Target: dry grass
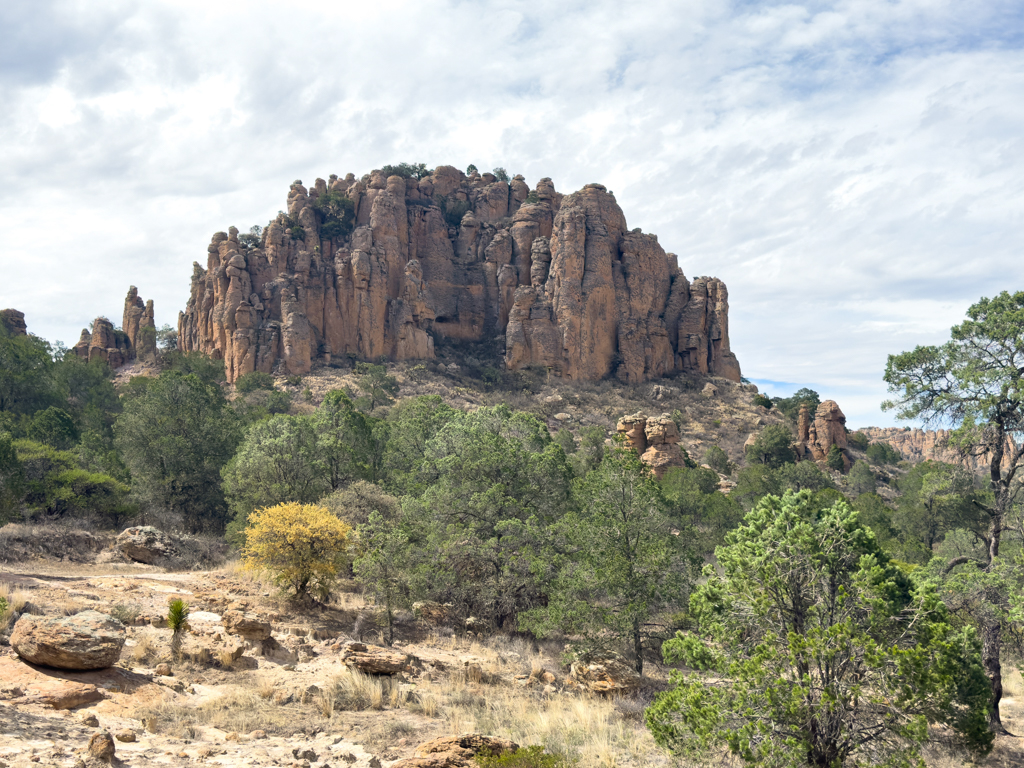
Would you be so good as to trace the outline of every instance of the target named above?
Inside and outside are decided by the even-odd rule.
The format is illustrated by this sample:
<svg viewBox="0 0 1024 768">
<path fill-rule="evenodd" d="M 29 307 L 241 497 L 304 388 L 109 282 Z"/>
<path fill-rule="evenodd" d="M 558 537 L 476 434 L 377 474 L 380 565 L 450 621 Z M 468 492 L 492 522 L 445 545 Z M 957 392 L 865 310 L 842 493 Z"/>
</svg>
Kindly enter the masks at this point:
<svg viewBox="0 0 1024 768">
<path fill-rule="evenodd" d="M 346 668 L 339 672 L 317 698 L 317 706 L 322 712 L 380 710 L 387 708 L 398 708 L 407 702 L 408 696 L 402 689 L 398 682 L 389 677 L 370 676 Z"/>
<path fill-rule="evenodd" d="M 1024 678 L 1021 673 L 1020 669 L 1012 668 L 1008 670 L 1004 667 L 1004 674 L 1002 679 L 1004 696 L 1011 697 L 1018 699 L 1024 697 Z"/>
<path fill-rule="evenodd" d="M 154 630 L 147 629 L 137 634 L 134 639 L 134 644 L 131 648 L 130 657 L 134 664 L 141 666 L 148 666 L 153 662 L 159 658 L 159 638 Z"/>
<path fill-rule="evenodd" d="M 9 583 L 5 582 L 0 582 L 0 597 L 7 606 L 7 608 L 0 616 L 0 633 L 5 632 L 13 622 L 15 614 L 21 614 L 29 601 L 29 597 L 28 593 L 22 590 L 13 589 Z"/>
</svg>

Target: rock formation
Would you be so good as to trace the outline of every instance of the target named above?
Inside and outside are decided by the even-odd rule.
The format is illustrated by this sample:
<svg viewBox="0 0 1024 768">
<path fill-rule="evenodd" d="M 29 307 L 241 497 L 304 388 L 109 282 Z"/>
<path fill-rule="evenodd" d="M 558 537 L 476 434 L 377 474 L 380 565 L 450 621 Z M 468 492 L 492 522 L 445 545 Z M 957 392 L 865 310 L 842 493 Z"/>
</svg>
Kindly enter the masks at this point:
<svg viewBox="0 0 1024 768">
<path fill-rule="evenodd" d="M 153 300 L 144 301 L 140 298 L 136 286 L 131 286 L 125 301 L 122 328 L 127 337 L 134 357 L 143 360 L 151 359 L 156 353 L 156 333 Z"/>
<path fill-rule="evenodd" d="M 809 412 L 806 404 L 801 404 L 798 416 L 798 441 L 797 450 L 801 458 L 808 458 L 817 462 L 825 462 L 830 449 L 834 445 L 843 453 L 844 471 L 848 471 L 852 464 L 848 456 L 846 430 L 845 426 L 846 418 L 836 402 L 832 400 L 825 400 L 817 408 L 812 422 L 809 417 Z"/>
<path fill-rule="evenodd" d="M 989 472 L 991 458 L 987 453 L 979 456 L 965 456 L 955 449 L 948 446 L 949 431 L 944 429 L 934 430 L 868 427 L 858 430 L 867 436 L 872 443 L 887 443 L 900 454 L 903 459 L 915 463 L 926 460 L 932 460 L 964 465 L 975 472 Z"/>
<path fill-rule="evenodd" d="M 229 382 L 249 371 L 308 373 L 313 363 L 344 355 L 371 360 L 430 359 L 439 341 L 497 342 L 506 367 L 544 366 L 566 379 L 599 379 L 612 374 L 629 383 L 682 371 L 740 380 L 740 366 L 729 348 L 727 291 L 721 280 L 703 277 L 689 281 L 654 236 L 628 230 L 621 208 L 601 184 L 591 184 L 568 197 L 556 192 L 550 179 L 541 179 L 532 192 L 520 175 L 507 184 L 490 174 L 466 175 L 451 166 L 440 166 L 419 181 L 376 171 L 363 177 L 318 179 L 310 190 L 297 181 L 291 185 L 286 209 L 255 238 L 233 228 L 212 236 L 205 267 L 195 264 L 188 307 L 179 316 L 179 348 L 224 359 Z M 344 197 L 352 204 L 351 221 L 341 222 L 329 207 Z"/>
<path fill-rule="evenodd" d="M 118 660 L 126 638 L 125 628 L 119 621 L 106 614 L 88 610 L 72 616 L 43 617 L 27 614 L 23 615 L 16 624 L 10 638 L 10 645 L 22 659 L 31 663 L 67 670 L 80 670 L 103 669 L 113 666 Z"/>
<path fill-rule="evenodd" d="M 0 325 L 3 325 L 9 335 L 16 336 L 27 335 L 27 328 L 24 313 L 14 309 L 5 309 L 0 311 Z"/>
<path fill-rule="evenodd" d="M 112 368 L 118 368 L 135 358 L 128 336 L 122 331 L 116 330 L 109 319 L 102 317 L 98 317 L 94 320 L 92 331 L 86 329 L 82 330 L 79 342 L 73 347 L 73 351 L 81 358 L 88 361 L 96 359 L 102 359 Z"/>
<path fill-rule="evenodd" d="M 626 443 L 640 454 L 642 461 L 651 468 L 659 479 L 672 467 L 682 467 L 686 465 L 683 451 L 679 444 L 680 438 L 677 426 L 668 414 L 648 418 L 643 412 L 623 417 L 618 423 L 617 431 L 624 436 Z"/>
</svg>

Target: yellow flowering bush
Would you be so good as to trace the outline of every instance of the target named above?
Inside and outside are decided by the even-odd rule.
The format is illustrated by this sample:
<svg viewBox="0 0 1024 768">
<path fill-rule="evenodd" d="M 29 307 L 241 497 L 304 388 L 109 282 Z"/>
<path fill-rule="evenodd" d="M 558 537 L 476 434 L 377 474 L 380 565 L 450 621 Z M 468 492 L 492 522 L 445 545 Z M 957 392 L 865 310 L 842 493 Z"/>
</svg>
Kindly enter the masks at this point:
<svg viewBox="0 0 1024 768">
<path fill-rule="evenodd" d="M 274 573 L 276 582 L 300 598 L 312 594 L 321 599 L 328 597 L 339 572 L 347 564 L 347 552 L 353 532 L 351 527 L 320 505 L 289 502 L 256 510 L 249 516 L 242 556 L 246 566 L 255 569 L 266 569 Z"/>
</svg>

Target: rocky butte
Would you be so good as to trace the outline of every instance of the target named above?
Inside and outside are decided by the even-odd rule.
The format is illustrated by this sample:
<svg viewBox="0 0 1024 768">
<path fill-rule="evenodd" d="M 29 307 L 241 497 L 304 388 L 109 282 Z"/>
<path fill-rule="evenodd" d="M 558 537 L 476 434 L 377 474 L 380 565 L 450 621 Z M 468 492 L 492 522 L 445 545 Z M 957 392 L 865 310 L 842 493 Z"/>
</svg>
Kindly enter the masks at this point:
<svg viewBox="0 0 1024 768">
<path fill-rule="evenodd" d="M 494 351 L 491 363 L 513 369 L 540 365 L 567 379 L 600 379 L 611 375 L 633 383 L 678 372 L 717 375 L 739 382 L 741 367 L 729 347 L 727 289 L 720 280 L 703 276 L 689 281 L 655 236 L 628 227 L 614 196 L 598 183 L 563 196 L 546 177 L 532 191 L 520 175 L 507 182 L 488 173 L 467 175 L 451 166 L 440 166 L 419 180 L 375 171 L 362 177 L 318 179 L 310 190 L 296 180 L 288 192 L 287 209 L 257 235 L 239 235 L 235 227 L 212 236 L 205 267 L 195 264 L 188 308 L 179 315 L 179 348 L 223 359 L 230 382 L 253 370 L 302 374 L 337 357 L 396 361 L 434 357 L 435 344 L 447 341 L 488 343 Z"/>
</svg>

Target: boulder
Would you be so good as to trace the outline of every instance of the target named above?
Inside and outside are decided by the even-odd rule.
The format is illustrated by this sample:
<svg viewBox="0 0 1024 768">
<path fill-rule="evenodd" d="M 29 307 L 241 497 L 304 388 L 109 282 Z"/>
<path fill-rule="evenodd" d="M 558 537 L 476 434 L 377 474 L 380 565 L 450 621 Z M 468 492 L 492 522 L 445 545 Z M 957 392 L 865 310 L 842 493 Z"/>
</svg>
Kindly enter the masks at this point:
<svg viewBox="0 0 1024 768">
<path fill-rule="evenodd" d="M 442 737 L 421 744 L 416 748 L 414 757 L 405 759 L 392 764 L 391 768 L 469 768 L 475 765 L 474 757 L 479 754 L 501 755 L 516 752 L 520 746 L 512 741 L 479 734 L 465 734 L 467 735 Z"/>
<path fill-rule="evenodd" d="M 15 658 L 0 658 L 0 699 L 8 700 L 15 704 L 38 704 L 60 710 L 71 710 L 84 704 L 100 701 L 103 697 L 102 691 L 94 684 L 60 678 L 43 672 Z"/>
<path fill-rule="evenodd" d="M 43 617 L 25 614 L 18 620 L 10 637 L 10 644 L 22 659 L 31 663 L 67 670 L 87 670 L 111 667 L 117 662 L 126 639 L 126 631 L 123 624 L 109 615 L 90 610 L 69 617 Z"/>
<path fill-rule="evenodd" d="M 622 659 L 617 657 L 611 657 L 602 659 L 587 660 L 579 659 L 573 662 L 570 668 L 569 678 L 575 685 L 595 693 L 603 693 L 624 692 L 637 688 L 641 680 L 634 668 Z"/>
<path fill-rule="evenodd" d="M 27 334 L 27 329 L 24 312 L 14 309 L 5 309 L 0 311 L 0 323 L 7 331 L 10 336 L 23 336 Z"/>
<path fill-rule="evenodd" d="M 169 535 L 152 526 L 134 526 L 124 530 L 116 539 L 116 547 L 129 559 L 146 564 L 158 564 L 167 562 L 176 556 L 177 550 L 173 540 Z"/>
<path fill-rule="evenodd" d="M 271 637 L 272 631 L 271 623 L 263 620 L 254 614 L 237 611 L 226 611 L 223 616 L 222 621 L 228 633 L 240 636 L 247 640 L 262 642 Z"/>
<path fill-rule="evenodd" d="M 341 660 L 347 665 L 367 674 L 384 675 L 396 674 L 404 670 L 409 665 L 409 659 L 407 654 L 393 652 L 383 647 L 368 645 L 357 642 L 351 642 L 346 645 Z"/>
<path fill-rule="evenodd" d="M 111 762 L 115 755 L 115 744 L 114 739 L 108 731 L 99 731 L 91 736 L 87 746 L 87 752 L 90 757 L 94 759 L 106 762 Z"/>
</svg>

